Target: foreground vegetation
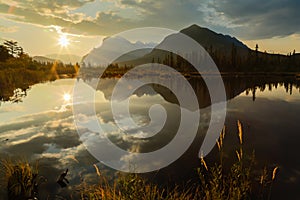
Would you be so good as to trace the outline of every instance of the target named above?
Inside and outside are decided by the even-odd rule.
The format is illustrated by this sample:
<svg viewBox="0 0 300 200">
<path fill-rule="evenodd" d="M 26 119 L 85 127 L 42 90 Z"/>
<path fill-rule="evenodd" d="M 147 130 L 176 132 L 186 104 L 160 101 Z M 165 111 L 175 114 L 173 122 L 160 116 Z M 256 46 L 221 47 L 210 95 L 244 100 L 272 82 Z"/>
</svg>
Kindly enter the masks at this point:
<svg viewBox="0 0 300 200">
<path fill-rule="evenodd" d="M 11 161 L 7 160 L 3 160 L 1 164 L 3 165 L 1 167 L 2 173 L 4 169 L 5 174 L 1 173 L 2 177 L 1 184 L 2 187 L 6 187 L 7 189 L 7 195 L 8 199 L 17 200 L 33 199 L 37 196 L 38 188 L 38 182 L 40 177 L 38 177 L 38 170 L 37 165 L 35 166 L 31 166 L 26 162 L 20 162 L 14 163 Z"/>
<path fill-rule="evenodd" d="M 106 176 L 102 174 L 95 164 L 95 175 L 100 179 L 97 184 L 91 185 L 84 182 L 80 185 L 72 188 L 77 191 L 75 199 L 89 200 L 106 199 L 127 199 L 167 200 L 182 199 L 203 199 L 207 200 L 224 199 L 271 199 L 272 186 L 274 182 L 278 168 L 276 167 L 271 171 L 266 168 L 260 169 L 257 165 L 254 153 L 248 153 L 244 150 L 243 143 L 243 133 L 241 124 L 238 120 L 238 133 L 239 143 L 236 149 L 236 160 L 231 164 L 224 161 L 224 154 L 225 154 L 223 145 L 225 136 L 225 127 L 217 143 L 219 151 L 219 160 L 209 164 L 204 158 L 200 158 L 201 162 L 201 166 L 197 170 L 199 178 L 197 182 L 189 184 L 183 187 L 179 185 L 167 188 L 151 183 L 146 179 L 137 174 L 119 174 L 118 178 L 111 183 Z M 42 183 L 41 179 L 38 175 L 38 169 L 37 165 L 33 167 L 26 162 L 14 163 L 6 160 L 2 162 L 2 168 L 1 172 L 5 174 L 1 182 L 4 183 L 9 199 L 33 199 L 38 197 L 38 186 Z"/>
</svg>

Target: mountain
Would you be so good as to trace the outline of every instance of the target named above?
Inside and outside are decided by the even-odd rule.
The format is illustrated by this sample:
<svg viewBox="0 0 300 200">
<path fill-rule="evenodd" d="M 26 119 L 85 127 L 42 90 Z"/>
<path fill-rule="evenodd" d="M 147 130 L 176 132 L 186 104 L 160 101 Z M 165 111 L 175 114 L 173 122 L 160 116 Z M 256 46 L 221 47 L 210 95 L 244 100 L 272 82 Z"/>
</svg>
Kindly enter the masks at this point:
<svg viewBox="0 0 300 200">
<path fill-rule="evenodd" d="M 59 60 L 53 59 L 43 56 L 35 56 L 31 59 L 38 62 L 45 63 L 50 62 L 48 63 L 60 62 L 61 64 L 61 61 Z"/>
<path fill-rule="evenodd" d="M 233 44 L 238 48 L 247 50 L 249 49 L 247 46 L 237 39 L 228 35 L 222 35 L 224 34 L 214 32 L 210 29 L 201 27 L 195 24 L 188 27 L 186 28 L 181 30 L 180 32 L 185 34 L 187 35 L 196 41 L 200 44 L 205 48 L 207 49 L 211 47 L 211 46 L 216 49 L 222 50 L 226 50 L 231 49 L 231 48 Z"/>
<path fill-rule="evenodd" d="M 201 45 L 209 53 L 213 56 L 213 54 L 222 54 L 226 56 L 231 56 L 233 45 L 237 52 L 244 54 L 248 53 L 250 49 L 247 46 L 237 39 L 228 35 L 224 35 L 220 33 L 217 33 L 207 28 L 203 28 L 195 24 L 181 30 L 180 33 L 175 33 L 168 36 L 159 44 L 154 49 L 162 49 L 163 47 L 167 47 L 172 46 L 172 44 L 180 45 L 181 36 L 183 33 Z M 197 51 L 195 49 L 191 51 Z M 185 43 L 181 45 L 186 45 Z M 189 52 L 184 52 L 187 53 Z"/>
<path fill-rule="evenodd" d="M 188 62 L 188 58 L 199 63 L 200 66 L 205 54 L 195 46 L 188 45 L 189 52 L 168 52 L 161 49 L 169 49 L 172 45 L 178 47 L 185 47 L 187 44 L 182 41 L 182 34 L 185 34 L 201 45 L 207 52 L 213 60 L 220 71 L 225 73 L 232 72 L 296 72 L 300 71 L 300 58 L 299 54 L 295 53 L 287 55 L 275 54 L 269 54 L 265 52 L 260 52 L 258 47 L 254 50 L 250 49 L 242 42 L 236 38 L 228 35 L 221 34 L 194 24 L 181 30 L 180 33 L 176 33 L 169 35 L 160 43 L 152 49 L 140 50 L 128 53 L 117 59 L 114 59 L 114 64 L 118 63 L 110 70 L 106 70 L 105 76 L 119 76 L 124 73 L 132 66 L 155 62 L 167 65 L 186 75 L 194 74 L 195 68 Z M 121 38 L 115 38 L 108 42 L 104 41 L 102 46 L 98 49 L 95 49 L 84 59 L 92 64 L 93 58 L 98 62 L 103 61 L 108 57 L 112 57 L 114 49 L 117 53 L 127 52 L 123 50 L 131 49 L 134 44 Z M 203 69 L 201 70 L 211 73 L 211 68 Z M 122 69 L 115 66 L 123 67 Z"/>
<path fill-rule="evenodd" d="M 141 51 L 135 51 L 122 57 L 117 60 L 121 61 L 132 60 L 141 57 L 146 54 L 149 53 L 156 44 L 154 43 L 145 43 L 138 41 L 134 43 L 133 43 L 122 37 L 116 36 L 118 37 L 109 37 L 104 39 L 102 44 L 99 48 L 94 48 L 93 50 L 83 57 L 82 61 L 83 61 L 84 65 L 89 65 L 94 67 L 98 66 L 105 67 L 118 57 L 118 55 L 122 55 L 126 52 L 130 52 L 136 48 L 140 49 L 144 49 Z"/>
<path fill-rule="evenodd" d="M 59 60 L 66 64 L 73 63 L 71 64 L 80 63 L 82 58 L 79 56 L 71 54 L 50 54 L 45 56 L 48 58 L 50 58 L 55 60 Z"/>
<path fill-rule="evenodd" d="M 190 68 L 187 63 L 181 60 L 179 65 L 179 59 L 175 54 L 171 55 L 170 52 L 164 51 L 160 49 L 170 48 L 173 45 L 187 45 L 179 43 L 182 39 L 182 33 L 188 36 L 201 45 L 210 55 L 216 63 L 221 68 L 221 72 L 224 68 L 236 67 L 237 64 L 240 57 L 246 57 L 249 53 L 250 49 L 247 46 L 237 39 L 228 35 L 224 35 L 219 33 L 216 33 L 206 28 L 203 28 L 197 25 L 192 25 L 182 30 L 181 29 L 180 33 L 176 33 L 169 35 L 160 43 L 149 53 L 139 58 L 125 61 L 118 60 L 119 66 L 135 66 L 147 63 L 157 62 L 169 65 L 175 65 L 171 67 L 177 66 L 183 70 L 182 68 Z M 191 58 L 191 57 L 198 58 L 201 53 L 198 49 L 190 49 L 190 52 L 180 52 L 182 53 Z M 234 49 L 235 55 L 232 55 Z"/>
<path fill-rule="evenodd" d="M 202 46 L 209 53 L 211 57 L 223 56 L 227 59 L 231 59 L 233 47 L 237 53 L 244 56 L 247 55 L 250 50 L 247 46 L 237 39 L 228 35 L 224 35 L 220 33 L 217 33 L 207 28 L 203 28 L 195 24 L 183 29 L 178 33 L 172 34 L 168 36 L 159 44 L 154 48 L 156 49 L 160 49 L 165 46 L 169 46 L 172 44 L 177 44 L 180 39 L 181 41 L 181 34 L 184 34 L 191 38 Z M 155 50 L 148 56 L 156 57 Z M 190 51 L 197 51 L 196 49 Z M 192 53 L 190 52 L 184 52 L 187 53 Z M 201 53 L 199 52 L 193 52 L 196 53 Z M 192 56 L 194 55 L 189 55 Z"/>
</svg>

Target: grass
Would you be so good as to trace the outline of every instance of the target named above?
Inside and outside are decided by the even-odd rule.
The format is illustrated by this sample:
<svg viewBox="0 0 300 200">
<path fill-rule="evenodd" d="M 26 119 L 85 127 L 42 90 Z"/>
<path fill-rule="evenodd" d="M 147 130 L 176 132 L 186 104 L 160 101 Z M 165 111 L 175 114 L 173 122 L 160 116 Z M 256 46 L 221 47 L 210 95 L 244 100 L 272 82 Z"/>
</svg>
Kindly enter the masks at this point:
<svg viewBox="0 0 300 200">
<path fill-rule="evenodd" d="M 186 189 L 182 190 L 179 186 L 172 189 L 162 189 L 157 185 L 149 183 L 145 179 L 141 177 L 137 174 L 120 174 L 117 180 L 115 180 L 113 184 L 108 184 L 106 177 L 100 175 L 99 178 L 101 180 L 98 184 L 94 185 L 86 185 L 84 184 L 80 186 L 81 196 L 80 194 L 80 199 L 85 200 L 98 200 L 102 199 L 111 200 L 139 199 L 156 200 L 164 200 L 187 199 L 197 199 L 197 193 L 192 192 L 192 189 Z"/>
<path fill-rule="evenodd" d="M 219 155 L 219 159 L 209 163 L 204 158 L 200 158 L 201 164 L 197 170 L 199 178 L 197 183 L 189 184 L 183 187 L 179 185 L 171 188 L 167 188 L 154 184 L 137 174 L 127 174 L 119 173 L 119 177 L 112 181 L 109 181 L 106 176 L 102 174 L 95 164 L 95 174 L 98 178 L 98 183 L 93 185 L 83 182 L 78 186 L 74 187 L 76 191 L 79 191 L 77 199 L 88 200 L 133 200 L 137 199 L 154 200 L 179 200 L 183 199 L 192 200 L 197 199 L 212 200 L 235 199 L 233 200 L 244 199 L 271 199 L 272 187 L 278 171 L 278 166 L 271 170 L 267 170 L 267 168 L 260 169 L 257 165 L 257 161 L 253 152 L 249 153 L 244 150 L 243 131 L 242 125 L 238 120 L 238 135 L 239 143 L 235 150 L 236 157 L 234 163 L 228 163 L 228 159 L 224 159 L 225 152 L 224 150 L 225 128 L 222 131 L 217 143 Z M 10 199 L 23 199 L 19 197 L 31 197 L 35 195 L 38 184 L 37 178 L 38 176 L 37 167 L 31 167 L 27 162 L 14 164 L 11 162 L 4 161 L 2 164 L 6 173 L 4 182 L 7 182 L 7 192 Z"/>
<path fill-rule="evenodd" d="M 6 185 L 2 185 L 2 187 L 8 189 L 6 190 L 8 199 L 20 200 L 27 199 L 33 199 L 37 196 L 38 188 L 38 183 L 39 179 L 38 174 L 38 165 L 33 166 L 29 165 L 29 163 L 25 161 L 22 161 L 15 163 L 9 160 L 3 160 L 1 163 L 1 169 L 2 173 L 4 170 L 4 176 L 2 176 L 2 183 L 6 183 Z"/>
<path fill-rule="evenodd" d="M 238 144 L 235 152 L 236 156 L 236 160 L 231 164 L 225 162 L 224 157 L 225 152 L 224 150 L 225 128 L 223 129 L 217 142 L 219 153 L 219 160 L 211 164 L 207 163 L 204 158 L 200 158 L 201 162 L 201 166 L 197 170 L 199 178 L 198 183 L 183 187 L 177 186 L 171 189 L 162 188 L 157 185 L 148 182 L 137 174 L 120 174 L 119 178 L 115 180 L 113 184 L 109 184 L 106 178 L 100 172 L 96 165 L 95 167 L 97 176 L 99 177 L 99 183 L 95 185 L 84 185 L 81 189 L 81 199 L 105 199 L 109 200 L 116 199 L 137 199 L 178 200 L 185 199 L 189 200 L 198 199 L 208 200 L 239 199 L 271 199 L 272 186 L 277 174 L 278 166 L 269 172 L 266 167 L 260 170 L 257 166 L 254 152 L 248 153 L 244 150 L 243 131 L 242 125 L 239 120 L 237 123 L 239 144 Z"/>
<path fill-rule="evenodd" d="M 212 199 L 269 199 L 271 192 L 271 184 L 274 180 L 276 176 L 277 166 L 273 172 L 272 177 L 270 177 L 268 172 L 265 167 L 263 170 L 258 170 L 256 166 L 256 161 L 254 152 L 250 153 L 245 152 L 243 145 L 243 136 L 242 125 L 239 120 L 237 123 L 239 144 L 235 152 L 236 154 L 236 161 L 227 168 L 224 159 L 224 149 L 223 145 L 225 136 L 225 127 L 223 130 L 217 142 L 220 157 L 219 161 L 210 166 L 205 162 L 204 158 L 201 158 L 201 162 L 202 166 L 198 169 L 199 178 L 200 178 L 199 190 L 201 193 L 201 199 L 211 200 Z"/>
</svg>

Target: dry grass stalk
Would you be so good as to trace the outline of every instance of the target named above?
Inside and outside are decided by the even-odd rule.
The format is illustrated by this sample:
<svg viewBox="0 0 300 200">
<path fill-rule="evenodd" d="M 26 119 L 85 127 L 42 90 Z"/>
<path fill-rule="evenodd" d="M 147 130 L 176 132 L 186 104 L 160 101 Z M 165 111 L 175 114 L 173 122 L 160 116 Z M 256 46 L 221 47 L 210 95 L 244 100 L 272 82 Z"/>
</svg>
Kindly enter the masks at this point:
<svg viewBox="0 0 300 200">
<path fill-rule="evenodd" d="M 240 144 L 243 144 L 243 136 L 242 125 L 240 121 L 238 119 L 237 123 L 238 129 L 238 133 Z"/>
<path fill-rule="evenodd" d="M 273 170 L 272 177 L 272 181 L 276 178 L 276 174 L 278 169 L 278 166 L 276 166 Z"/>
</svg>

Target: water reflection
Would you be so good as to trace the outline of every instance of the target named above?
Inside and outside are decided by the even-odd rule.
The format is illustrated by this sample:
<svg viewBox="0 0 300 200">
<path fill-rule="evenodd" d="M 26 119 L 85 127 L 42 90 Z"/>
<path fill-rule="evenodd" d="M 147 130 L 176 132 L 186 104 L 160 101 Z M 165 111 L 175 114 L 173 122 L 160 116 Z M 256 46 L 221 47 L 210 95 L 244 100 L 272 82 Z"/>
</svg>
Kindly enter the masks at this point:
<svg viewBox="0 0 300 200">
<path fill-rule="evenodd" d="M 22 102 L 18 103 L 4 102 L 0 108 L 0 157 L 23 158 L 30 160 L 39 160 L 40 173 L 48 179 L 47 183 L 41 186 L 41 199 L 51 198 L 58 194 L 63 197 L 71 194 L 71 189 L 60 189 L 56 183 L 57 177 L 68 168 L 69 172 L 68 177 L 71 187 L 80 184 L 83 180 L 94 183 L 96 178 L 93 164 L 99 163 L 87 152 L 80 139 L 73 122 L 72 104 L 64 98 L 64 94 L 71 94 L 75 79 L 67 79 L 35 85 L 28 91 Z M 295 79 L 276 77 L 223 77 L 228 101 L 228 107 L 226 123 L 228 132 L 226 141 L 229 148 L 236 143 L 236 120 L 241 120 L 244 124 L 245 140 L 248 149 L 255 149 L 259 160 L 262 164 L 269 163 L 279 165 L 281 169 L 278 182 L 274 190 L 279 200 L 281 193 L 295 197 L 300 184 L 300 162 L 298 158 L 299 125 L 300 105 L 299 80 Z M 154 104 L 161 104 L 166 108 L 168 115 L 167 123 L 161 132 L 151 139 L 135 140 L 132 136 L 133 132 L 126 135 L 116 128 L 110 107 L 110 98 L 113 87 L 118 79 L 105 79 L 99 85 L 97 79 L 86 80 L 89 84 L 97 86 L 96 102 L 81 102 L 85 104 L 94 103 L 99 121 L 113 142 L 121 148 L 134 152 L 147 152 L 160 148 L 169 142 L 173 138 L 178 126 L 179 108 L 173 94 L 165 88 L 154 85 L 148 85 L 135 91 L 135 96 L 131 97 L 131 105 L 130 109 L 133 119 L 140 124 L 145 124 L 149 123 L 148 109 Z M 210 103 L 208 91 L 201 79 L 191 78 L 189 81 L 196 93 L 201 107 L 201 117 L 199 130 L 196 138 L 188 151 L 174 163 L 158 172 L 146 174 L 155 181 L 160 183 L 173 182 L 180 182 L 195 178 L 194 170 L 199 166 L 198 152 L 210 119 Z M 102 165 L 98 164 L 100 170 L 114 178 L 114 171 Z M 84 92 L 87 87 L 86 82 L 79 80 Z M 180 87 L 180 83 L 174 83 L 174 87 Z M 208 159 L 213 159 L 213 151 Z M 228 160 L 235 155 L 228 155 Z"/>
<path fill-rule="evenodd" d="M 27 95 L 27 91 L 31 86 L 35 84 L 40 83 L 47 81 L 54 81 L 56 78 L 52 76 L 48 73 L 45 73 L 44 71 L 16 70 L 9 70 L 5 71 L 5 70 L 0 72 L 0 104 L 2 100 L 3 101 L 7 101 L 20 102 Z"/>
<path fill-rule="evenodd" d="M 244 92 L 246 92 L 246 95 L 251 95 L 254 102 L 256 99 L 256 95 L 257 91 L 263 92 L 266 90 L 270 91 L 275 90 L 279 87 L 283 87 L 288 94 L 293 95 L 293 90 L 300 93 L 300 80 L 296 78 L 292 77 L 283 77 L 275 76 L 263 77 L 257 76 L 259 77 L 246 76 L 242 77 L 238 76 L 234 77 L 228 76 L 224 76 L 223 79 L 224 84 L 227 98 L 229 100 L 239 95 Z M 171 90 L 159 85 L 153 84 L 142 87 L 136 90 L 134 94 L 140 97 L 144 95 L 154 95 L 158 94 L 162 96 L 166 101 L 173 103 L 178 103 L 177 99 L 172 92 L 172 88 L 176 88 L 178 90 L 185 90 L 182 87 L 183 84 L 177 79 L 170 77 L 164 81 L 169 81 L 173 84 Z M 205 83 L 204 80 L 199 77 L 189 78 L 189 82 L 194 90 L 197 96 L 200 108 L 204 108 L 211 105 L 209 92 Z M 94 85 L 97 90 L 102 91 L 106 99 L 110 100 L 113 90 L 115 86 L 119 79 L 101 79 L 98 83 L 97 79 L 86 79 L 85 81 L 90 85 Z M 148 77 L 152 79 L 157 79 L 157 77 Z M 209 78 L 214 80 L 214 75 Z M 164 77 L 158 77 L 161 79 Z"/>
</svg>

